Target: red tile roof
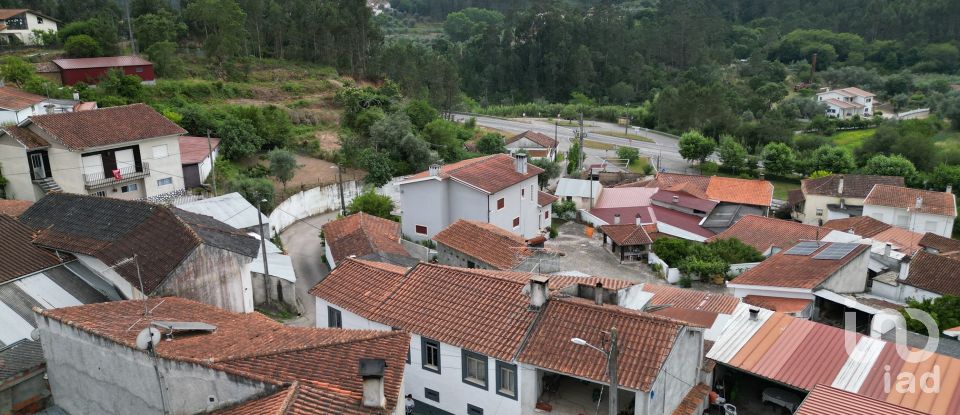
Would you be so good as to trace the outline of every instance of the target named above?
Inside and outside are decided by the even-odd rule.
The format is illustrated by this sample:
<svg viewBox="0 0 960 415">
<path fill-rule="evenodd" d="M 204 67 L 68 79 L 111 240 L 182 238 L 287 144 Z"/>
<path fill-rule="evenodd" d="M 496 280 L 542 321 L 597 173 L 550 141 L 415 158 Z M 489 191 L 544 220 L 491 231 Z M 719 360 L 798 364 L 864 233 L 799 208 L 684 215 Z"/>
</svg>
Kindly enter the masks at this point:
<svg viewBox="0 0 960 415">
<path fill-rule="evenodd" d="M 923 190 L 877 184 L 865 199 L 864 205 L 886 206 L 915 212 L 941 215 L 952 217 L 957 217 L 956 200 L 954 193 Z M 921 207 L 916 207 L 919 199 Z"/>
<path fill-rule="evenodd" d="M 711 200 L 693 195 L 685 191 L 673 191 L 660 188 L 651 198 L 651 200 L 658 201 L 665 204 L 674 205 L 690 209 L 698 210 L 702 212 L 710 212 L 719 203 Z"/>
<path fill-rule="evenodd" d="M 865 107 L 863 105 L 855 102 L 849 102 L 840 100 L 835 98 L 831 98 L 823 102 L 833 105 L 842 109 L 861 108 Z"/>
<path fill-rule="evenodd" d="M 121 301 L 45 310 L 35 309 L 41 316 L 136 350 L 135 339 L 141 330 L 158 321 L 197 321 L 213 325 L 217 328 L 211 333 L 173 336 L 173 340 L 165 340 L 154 346 L 157 356 L 166 359 L 198 364 L 257 381 L 278 385 L 290 384 L 295 381 L 315 381 L 327 383 L 345 391 L 355 405 L 359 404 L 358 394 L 363 390 L 357 366 L 360 358 L 381 358 L 386 360 L 385 389 L 389 408 L 396 406 L 402 382 L 404 363 L 409 345 L 409 334 L 402 331 L 375 331 L 305 328 L 284 326 L 258 313 L 231 313 L 217 308 L 181 298 L 169 297 L 145 300 L 151 313 L 149 318 L 143 318 L 144 300 Z M 129 329 L 117 330 L 120 325 Z"/>
<path fill-rule="evenodd" d="M 898 282 L 942 295 L 960 296 L 960 259 L 920 251 L 911 259 L 907 278 Z"/>
<path fill-rule="evenodd" d="M 648 245 L 654 243 L 643 227 L 635 224 L 622 224 L 618 225 L 602 225 L 599 229 L 618 245 L 624 246 L 639 245 Z"/>
<path fill-rule="evenodd" d="M 743 302 L 749 304 L 768 309 L 774 311 L 788 314 L 801 312 L 809 306 L 812 300 L 808 299 L 792 298 L 775 297 L 755 295 L 748 295 L 743 298 Z"/>
<path fill-rule="evenodd" d="M 185 135 L 185 130 L 145 104 L 133 104 L 87 111 L 31 116 L 30 121 L 58 141 L 62 143 L 71 150 L 78 150 L 167 136 Z"/>
<path fill-rule="evenodd" d="M 674 320 L 612 306 L 598 306 L 589 301 L 578 298 L 562 298 L 549 301 L 517 360 L 523 363 L 600 382 L 608 382 L 606 360 L 603 354 L 592 352 L 569 341 L 573 337 L 581 338 L 592 344 L 603 344 L 601 330 L 611 327 L 618 328 L 619 361 L 619 383 L 622 387 L 644 391 L 650 390 L 683 327 L 681 323 Z"/>
<path fill-rule="evenodd" d="M 28 9 L 0 9 L 0 19 L 7 19 L 21 13 L 29 11 Z"/>
<path fill-rule="evenodd" d="M 870 246 L 862 243 L 850 253 L 838 260 L 814 259 L 815 255 L 827 249 L 832 244 L 826 243 L 809 255 L 787 255 L 788 249 L 771 256 L 755 267 L 748 270 L 731 281 L 732 284 L 744 285 L 768 286 L 807 289 L 816 288 L 841 268 L 855 259 L 868 250 Z"/>
<path fill-rule="evenodd" d="M 525 138 L 535 143 L 544 148 L 553 148 L 557 146 L 557 141 L 550 137 L 540 133 L 528 130 L 505 140 L 505 144 L 510 144 L 520 140 L 520 139 Z"/>
<path fill-rule="evenodd" d="M 32 230 L 15 219 L 4 214 L 0 214 L 0 241 L 0 284 L 16 278 L 34 273 L 58 265 L 62 262 L 56 255 L 32 244 Z"/>
<path fill-rule="evenodd" d="M 506 154 L 496 154 L 462 161 L 442 166 L 438 178 L 443 179 L 452 179 L 478 188 L 485 192 L 492 194 L 544 172 L 541 168 L 528 163 L 526 175 L 516 172 L 514 157 Z M 421 179 L 429 178 L 429 170 L 412 176 L 402 184 Z"/>
<path fill-rule="evenodd" d="M 179 136 L 179 146 L 181 165 L 188 165 L 197 164 L 209 157 L 210 153 L 209 149 L 212 148 L 215 152 L 218 147 L 220 142 L 220 138 L 212 138 L 208 141 L 207 137 Z"/>
<path fill-rule="evenodd" d="M 407 268 L 379 262 L 365 261 L 351 258 L 347 258 L 310 290 L 310 294 L 324 299 L 364 318 L 372 319 L 377 310 L 390 295 L 404 283 Z"/>
<path fill-rule="evenodd" d="M 871 237 L 874 241 L 890 243 L 901 252 L 911 255 L 921 248 L 919 242 L 922 238 L 924 234 L 897 227 L 890 228 Z"/>
<path fill-rule="evenodd" d="M 698 310 L 672 307 L 650 310 L 649 313 L 673 319 L 687 324 L 691 326 L 703 328 L 711 328 L 718 317 L 718 313 Z"/>
<path fill-rule="evenodd" d="M 654 294 L 648 305 L 653 306 L 671 305 L 672 307 L 686 309 L 710 312 L 721 314 L 732 314 L 740 300 L 734 296 L 690 289 L 685 289 L 663 284 L 646 283 L 643 287 L 644 291 Z"/>
<path fill-rule="evenodd" d="M 675 415 L 702 415 L 701 411 L 706 408 L 705 403 L 708 403 L 709 395 L 711 388 L 702 382 L 691 389 L 672 414 Z"/>
<path fill-rule="evenodd" d="M 63 70 L 97 68 L 108 68 L 130 66 L 137 66 L 152 65 L 151 62 L 137 56 L 114 56 L 110 57 L 79 58 L 69 59 L 55 59 L 52 62 Z"/>
<path fill-rule="evenodd" d="M 689 175 L 673 173 L 658 173 L 655 180 L 645 185 L 649 187 L 656 187 L 674 191 L 682 190 L 694 195 L 701 193 L 711 200 L 731 203 L 761 206 L 771 206 L 773 194 L 773 187 L 770 182 L 763 180 L 758 180 L 710 176 Z"/>
<path fill-rule="evenodd" d="M 893 227 L 868 216 L 856 216 L 847 218 L 830 220 L 823 224 L 824 227 L 854 234 L 865 238 L 869 238 Z"/>
<path fill-rule="evenodd" d="M 0 215 L 5 215 L 13 217 L 17 217 L 30 207 L 34 203 L 31 201 L 7 199 L 0 199 Z"/>
<path fill-rule="evenodd" d="M 926 233 L 918 243 L 921 246 L 935 250 L 939 253 L 957 252 L 960 251 L 960 240 L 945 237 L 931 233 Z"/>
<path fill-rule="evenodd" d="M 602 189 L 594 205 L 594 208 L 618 208 L 631 207 L 650 206 L 651 197 L 657 192 L 657 189 L 629 187 L 625 188 L 608 188 Z"/>
<path fill-rule="evenodd" d="M 890 403 L 822 384 L 817 384 L 806 397 L 794 415 L 833 415 L 837 414 L 854 415 L 920 415 L 924 412 L 919 412 Z"/>
<path fill-rule="evenodd" d="M 339 264 L 345 258 L 352 256 L 363 259 L 382 260 L 392 262 L 415 263 L 400 243 L 400 224 L 390 220 L 360 212 L 327 223 L 322 226 L 325 241 L 330 248 L 335 262 Z"/>
<path fill-rule="evenodd" d="M 42 148 L 49 147 L 49 143 L 41 137 L 26 127 L 19 127 L 14 125 L 10 125 L 2 128 L 4 132 L 8 134 L 23 145 L 28 149 Z"/>
<path fill-rule="evenodd" d="M 849 87 L 830 91 L 827 92 L 838 92 L 853 95 L 864 97 L 871 97 L 875 96 L 875 94 L 856 87 Z"/>
<path fill-rule="evenodd" d="M 826 235 L 830 230 L 811 225 L 807 225 L 792 221 L 751 215 L 742 218 L 728 229 L 708 239 L 708 242 L 724 239 L 735 238 L 763 253 L 772 247 L 783 249 L 794 245 L 800 241 L 818 240 Z"/>
<path fill-rule="evenodd" d="M 33 106 L 42 102 L 46 99 L 42 96 L 36 95 L 19 89 L 5 86 L 0 86 L 0 109 L 16 111 Z"/>
<path fill-rule="evenodd" d="M 444 245 L 456 251 L 463 253 L 500 270 L 510 270 L 534 253 L 527 246 L 526 241 L 521 237 L 492 224 L 461 219 L 435 235 L 433 239 L 436 243 Z"/>
<path fill-rule="evenodd" d="M 706 238 L 712 237 L 716 233 L 700 226 L 701 217 L 676 211 L 671 209 L 658 206 L 651 206 L 650 209 L 653 214 L 653 222 L 660 224 L 666 224 L 697 235 Z M 663 232 L 662 227 L 659 231 Z"/>
<path fill-rule="evenodd" d="M 881 184 L 899 187 L 905 187 L 904 177 L 894 176 L 860 175 L 851 174 L 841 175 L 836 174 L 813 179 L 805 179 L 801 180 L 801 190 L 803 194 L 809 194 L 836 197 L 865 198 L 872 189 L 874 185 Z M 840 192 L 839 186 L 841 179 L 844 184 L 842 194 Z"/>
<path fill-rule="evenodd" d="M 362 394 L 340 388 L 331 384 L 312 381 L 298 381 L 293 383 L 288 387 L 271 395 L 244 403 L 225 409 L 213 412 L 212 415 L 325 415 L 329 414 L 348 415 L 379 415 L 384 413 L 383 409 L 366 408 L 359 405 L 362 400 Z"/>
<path fill-rule="evenodd" d="M 542 191 L 538 191 L 538 206 L 542 207 L 551 204 L 559 199 L 559 197 Z"/>
</svg>

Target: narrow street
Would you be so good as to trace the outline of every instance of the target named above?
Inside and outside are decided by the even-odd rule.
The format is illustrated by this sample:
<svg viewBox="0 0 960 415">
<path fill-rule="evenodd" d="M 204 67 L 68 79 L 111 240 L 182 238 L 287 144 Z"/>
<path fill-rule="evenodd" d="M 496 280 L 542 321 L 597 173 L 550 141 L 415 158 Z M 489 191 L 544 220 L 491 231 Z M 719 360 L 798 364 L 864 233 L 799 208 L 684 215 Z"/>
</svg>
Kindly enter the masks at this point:
<svg viewBox="0 0 960 415">
<path fill-rule="evenodd" d="M 322 259 L 324 252 L 320 235 L 320 226 L 336 218 L 339 213 L 335 211 L 314 216 L 297 222 L 285 229 L 280 235 L 285 248 L 292 259 L 294 270 L 297 276 L 296 287 L 298 302 L 302 309 L 303 314 L 296 320 L 289 322 L 290 325 L 315 327 L 315 304 L 314 297 L 307 292 L 329 273 L 329 269 Z"/>
</svg>

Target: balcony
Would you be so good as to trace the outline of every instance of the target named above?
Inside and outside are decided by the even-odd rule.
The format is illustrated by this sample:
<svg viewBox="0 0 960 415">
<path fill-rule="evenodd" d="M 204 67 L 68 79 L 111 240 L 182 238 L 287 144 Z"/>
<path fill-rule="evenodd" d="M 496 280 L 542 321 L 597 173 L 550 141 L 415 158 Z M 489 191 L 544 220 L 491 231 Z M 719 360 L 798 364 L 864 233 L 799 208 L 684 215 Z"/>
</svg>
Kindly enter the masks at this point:
<svg viewBox="0 0 960 415">
<path fill-rule="evenodd" d="M 107 176 L 104 172 L 88 173 L 83 174 L 85 186 L 88 190 L 120 184 L 146 177 L 150 175 L 149 163 L 140 163 L 133 166 L 120 167 L 120 179 L 116 179 L 111 175 Z"/>
</svg>

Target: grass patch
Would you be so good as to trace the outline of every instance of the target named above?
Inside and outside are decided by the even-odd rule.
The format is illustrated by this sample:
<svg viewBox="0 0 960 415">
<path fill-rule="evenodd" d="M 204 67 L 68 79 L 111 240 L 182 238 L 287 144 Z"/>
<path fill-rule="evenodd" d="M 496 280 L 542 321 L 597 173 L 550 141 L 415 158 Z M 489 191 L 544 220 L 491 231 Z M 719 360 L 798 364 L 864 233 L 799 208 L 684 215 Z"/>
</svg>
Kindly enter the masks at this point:
<svg viewBox="0 0 960 415">
<path fill-rule="evenodd" d="M 830 137 L 836 145 L 842 147 L 853 150 L 861 146 L 864 140 L 874 135 L 876 131 L 875 127 L 870 129 L 852 130 L 839 132 Z"/>
<path fill-rule="evenodd" d="M 597 134 L 616 137 L 630 140 L 634 140 L 646 142 L 654 142 L 654 140 L 649 139 L 649 138 L 634 134 L 620 132 L 618 131 L 600 131 L 595 133 Z"/>
<path fill-rule="evenodd" d="M 628 165 L 628 170 L 633 173 L 644 173 L 644 168 L 649 165 L 650 161 L 648 157 L 640 157 Z"/>
<path fill-rule="evenodd" d="M 587 148 L 602 150 L 612 150 L 616 148 L 616 146 L 612 144 L 605 143 L 594 141 L 588 140 L 584 140 L 584 147 Z"/>
<path fill-rule="evenodd" d="M 781 200 L 786 200 L 788 196 L 788 192 L 800 188 L 800 179 L 795 179 L 776 177 L 766 177 L 765 180 L 769 181 L 774 187 L 774 191 L 773 198 Z M 738 178 L 741 176 L 723 172 L 718 172 L 717 176 Z"/>
<path fill-rule="evenodd" d="M 960 146 L 960 132 L 956 131 L 949 130 L 938 133 L 931 138 L 939 145 L 945 147 L 953 147 Z"/>
</svg>

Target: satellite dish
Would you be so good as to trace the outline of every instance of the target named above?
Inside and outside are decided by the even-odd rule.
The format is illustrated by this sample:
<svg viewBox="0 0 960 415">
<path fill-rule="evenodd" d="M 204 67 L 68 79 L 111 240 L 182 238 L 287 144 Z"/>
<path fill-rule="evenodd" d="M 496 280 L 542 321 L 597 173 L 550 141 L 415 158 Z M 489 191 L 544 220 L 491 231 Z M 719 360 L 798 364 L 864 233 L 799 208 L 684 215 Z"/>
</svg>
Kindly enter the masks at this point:
<svg viewBox="0 0 960 415">
<path fill-rule="evenodd" d="M 159 344 L 161 337 L 161 332 L 157 329 L 153 327 L 148 327 L 139 332 L 136 339 L 136 345 L 138 349 L 145 350 L 149 348 L 154 345 Z"/>
<path fill-rule="evenodd" d="M 39 328 L 34 328 L 31 332 L 30 336 L 33 341 L 39 341 L 40 337 L 40 333 Z"/>
</svg>

